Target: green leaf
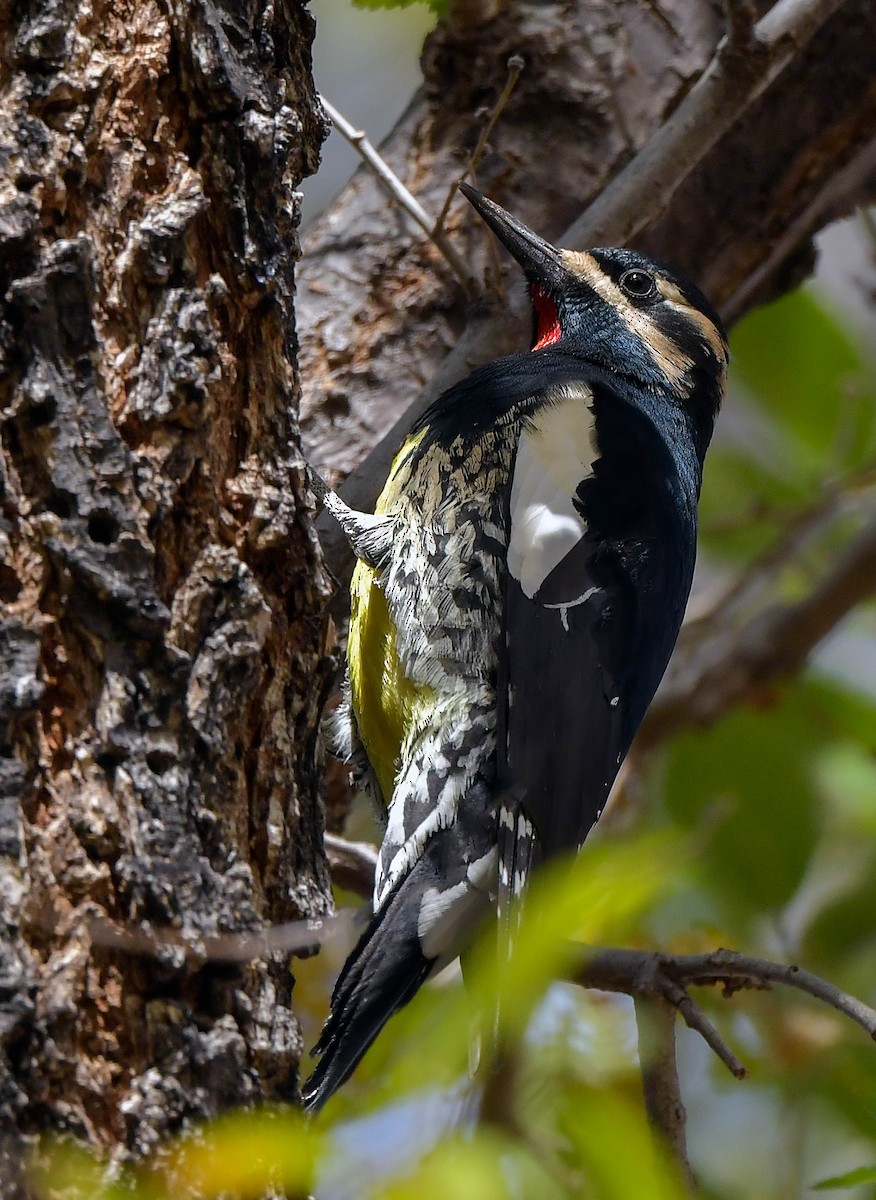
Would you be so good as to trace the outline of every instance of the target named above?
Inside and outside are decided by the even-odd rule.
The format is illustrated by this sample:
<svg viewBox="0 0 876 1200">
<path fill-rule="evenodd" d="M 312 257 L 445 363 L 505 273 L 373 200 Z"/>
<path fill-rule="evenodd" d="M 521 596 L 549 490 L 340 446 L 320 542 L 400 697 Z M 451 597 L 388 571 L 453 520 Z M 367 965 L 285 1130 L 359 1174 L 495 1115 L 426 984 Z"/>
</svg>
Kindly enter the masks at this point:
<svg viewBox="0 0 876 1200">
<path fill-rule="evenodd" d="M 876 1182 L 876 1166 L 871 1167 L 862 1167 L 841 1175 L 828 1178 L 811 1185 L 812 1190 L 820 1191 L 838 1188 L 850 1188 L 865 1183 Z"/>
<path fill-rule="evenodd" d="M 747 558 L 765 551 L 777 537 L 777 519 L 812 501 L 812 476 L 799 471 L 790 459 L 785 465 L 773 460 L 768 466 L 739 450 L 716 447 L 707 460 L 700 506 L 700 542 L 705 550 L 725 558 Z"/>
<path fill-rule="evenodd" d="M 29 1193 L 37 1200 L 131 1200 L 144 1194 L 138 1190 L 134 1194 L 121 1183 L 109 1181 L 107 1169 L 88 1149 L 66 1138 L 49 1137 L 41 1141 L 37 1149 L 31 1157 L 26 1171 Z"/>
<path fill-rule="evenodd" d="M 364 9 L 398 9 L 411 7 L 417 3 L 425 3 L 440 18 L 447 15 L 448 4 L 449 0 L 353 0 L 354 6 Z"/>
<path fill-rule="evenodd" d="M 381 1194 L 387 1200 L 445 1200 L 449 1197 L 473 1196 L 480 1200 L 510 1200 L 511 1194 L 502 1169 L 502 1158 L 508 1154 L 510 1148 L 504 1139 L 488 1132 L 481 1132 L 472 1140 L 450 1139 L 439 1144 L 431 1153 L 426 1155 L 412 1172 L 391 1183 Z"/>
<path fill-rule="evenodd" d="M 626 1096 L 613 1089 L 595 1089 L 579 1088 L 572 1089 L 565 1099 L 563 1131 L 577 1152 L 577 1158 L 589 1184 L 580 1194 L 599 1200 L 680 1200 L 687 1194 L 675 1168 L 657 1144 L 646 1122 L 639 1095 Z"/>
<path fill-rule="evenodd" d="M 873 915 L 876 910 L 876 853 L 865 856 L 863 863 L 855 862 L 850 853 L 846 858 L 845 868 L 849 875 L 848 884 L 841 893 L 826 902 L 812 920 L 803 940 L 804 951 L 808 961 L 823 964 L 822 971 L 836 970 L 836 965 L 855 952 L 876 948 L 876 927 Z"/>
<path fill-rule="evenodd" d="M 871 753 L 876 755 L 876 701 L 872 695 L 819 675 L 808 680 L 806 685 L 810 694 L 821 706 L 828 728 L 835 737 L 849 738 Z"/>
<path fill-rule="evenodd" d="M 318 1146 L 318 1136 L 313 1126 L 306 1123 L 302 1113 L 292 1109 L 263 1109 L 255 1112 L 237 1112 L 216 1119 L 204 1126 L 194 1135 L 181 1138 L 161 1156 L 159 1171 L 168 1181 L 167 1194 L 210 1198 L 232 1194 L 239 1200 L 255 1200 L 274 1189 L 294 1195 L 309 1193 Z"/>
</svg>

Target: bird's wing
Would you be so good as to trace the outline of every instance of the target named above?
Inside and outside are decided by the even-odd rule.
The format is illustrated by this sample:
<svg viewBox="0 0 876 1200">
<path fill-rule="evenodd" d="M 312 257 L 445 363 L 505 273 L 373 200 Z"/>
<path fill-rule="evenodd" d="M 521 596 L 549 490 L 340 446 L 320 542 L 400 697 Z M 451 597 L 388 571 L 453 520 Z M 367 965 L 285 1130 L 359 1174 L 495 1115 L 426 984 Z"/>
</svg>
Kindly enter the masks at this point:
<svg viewBox="0 0 876 1200">
<path fill-rule="evenodd" d="M 612 543 L 588 524 L 586 498 L 596 490 L 599 453 L 591 390 L 583 384 L 563 388 L 521 431 L 509 494 L 507 575 L 500 656 L 498 737 L 500 897 L 505 894 L 507 909 L 523 887 L 534 855 L 546 856 L 578 846 L 600 814 L 621 758 L 624 732 L 624 699 L 618 675 L 637 636 L 637 591 Z"/>
</svg>

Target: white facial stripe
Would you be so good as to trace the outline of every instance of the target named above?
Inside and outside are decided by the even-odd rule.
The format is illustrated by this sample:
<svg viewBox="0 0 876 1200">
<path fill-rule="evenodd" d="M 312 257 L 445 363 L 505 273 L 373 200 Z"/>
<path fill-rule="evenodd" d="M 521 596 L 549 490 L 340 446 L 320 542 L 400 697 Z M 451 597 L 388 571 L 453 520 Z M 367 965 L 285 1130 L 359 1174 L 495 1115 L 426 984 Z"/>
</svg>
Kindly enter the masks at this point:
<svg viewBox="0 0 876 1200">
<path fill-rule="evenodd" d="M 655 324 L 647 309 L 637 308 L 607 274 L 591 254 L 563 250 L 562 256 L 568 269 L 590 287 L 617 311 L 629 328 L 649 350 L 658 368 L 674 386 L 680 386 L 693 365 L 692 360 Z M 709 343 L 720 361 L 725 358 L 725 352 L 717 331 L 707 317 L 689 305 L 678 288 L 669 281 L 657 275 L 657 288 L 687 320 L 696 326 Z"/>
<path fill-rule="evenodd" d="M 564 389 L 534 416 L 533 425 L 522 432 L 516 456 L 510 503 L 511 526 L 507 562 L 512 576 L 520 582 L 524 595 L 533 598 L 549 574 L 578 543 L 586 530 L 586 524 L 572 501 L 581 481 L 593 475 L 593 466 L 598 456 L 594 430 L 595 420 L 589 404 L 592 394 L 588 387 Z"/>
</svg>

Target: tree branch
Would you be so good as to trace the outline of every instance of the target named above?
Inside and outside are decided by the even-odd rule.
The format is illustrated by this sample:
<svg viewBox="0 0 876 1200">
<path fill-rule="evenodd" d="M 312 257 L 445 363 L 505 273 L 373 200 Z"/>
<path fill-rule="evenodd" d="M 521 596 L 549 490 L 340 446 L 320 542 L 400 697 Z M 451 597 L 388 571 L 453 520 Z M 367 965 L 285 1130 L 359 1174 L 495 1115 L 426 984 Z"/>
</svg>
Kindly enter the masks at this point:
<svg viewBox="0 0 876 1200">
<path fill-rule="evenodd" d="M 665 976 L 661 976 L 658 981 L 661 991 L 665 998 L 680 1013 L 688 1027 L 699 1034 L 716 1055 L 736 1078 L 741 1080 L 747 1077 L 748 1073 L 747 1069 L 724 1040 L 717 1029 L 702 1010 L 680 985 Z"/>
<path fill-rule="evenodd" d="M 524 59 L 518 55 L 514 55 L 509 58 L 507 65 L 508 73 L 504 87 L 484 124 L 475 147 L 463 172 L 449 189 L 435 226 L 434 232 L 438 236 L 443 229 L 450 207 L 457 194 L 458 185 L 476 171 L 486 149 L 489 138 L 515 87 L 524 67 Z"/>
<path fill-rule="evenodd" d="M 327 832 L 324 836 L 324 843 L 333 883 L 359 896 L 366 901 L 371 902 L 374 887 L 374 881 L 378 858 L 377 849 L 369 843 L 351 841 Z"/>
<path fill-rule="evenodd" d="M 636 748 L 640 751 L 658 744 L 685 727 L 710 724 L 749 695 L 801 668 L 814 649 L 852 609 L 876 594 L 876 519 L 872 519 L 843 547 L 808 593 L 793 603 L 759 602 L 756 611 L 742 621 L 735 615 L 741 605 L 736 590 L 705 617 L 684 627 L 667 675 L 637 736 Z M 788 560 L 776 554 L 776 571 Z M 768 591 L 762 579 L 757 586 Z"/>
<path fill-rule="evenodd" d="M 804 992 L 828 1005 L 860 1026 L 876 1042 L 876 1010 L 831 983 L 793 964 L 784 964 L 724 949 L 698 955 L 674 955 L 658 952 L 610 948 L 587 951 L 580 968 L 572 977 L 580 986 L 630 995 L 672 994 L 671 984 L 684 989 L 692 985 L 709 986 L 722 985 L 725 998 L 742 989 L 765 989 L 775 984 L 781 984 Z"/>
<path fill-rule="evenodd" d="M 681 1095 L 676 1058 L 675 1024 L 676 1014 L 675 1007 L 664 996 L 639 994 L 633 997 L 637 1024 L 639 1056 L 646 1113 L 652 1128 L 672 1154 L 690 1194 L 695 1195 L 695 1183 L 687 1156 L 686 1137 L 686 1114 Z"/>
<path fill-rule="evenodd" d="M 760 96 L 822 25 L 839 7 L 842 0 L 778 0 L 744 38 L 750 49 L 744 54 L 738 53 L 737 39 L 742 36 L 745 9 L 739 0 L 732 0 L 730 32 L 718 48 L 712 62 L 664 126 L 564 234 L 562 245 L 581 250 L 593 245 L 628 244 L 668 206 L 674 194 L 725 133 Z"/>
</svg>

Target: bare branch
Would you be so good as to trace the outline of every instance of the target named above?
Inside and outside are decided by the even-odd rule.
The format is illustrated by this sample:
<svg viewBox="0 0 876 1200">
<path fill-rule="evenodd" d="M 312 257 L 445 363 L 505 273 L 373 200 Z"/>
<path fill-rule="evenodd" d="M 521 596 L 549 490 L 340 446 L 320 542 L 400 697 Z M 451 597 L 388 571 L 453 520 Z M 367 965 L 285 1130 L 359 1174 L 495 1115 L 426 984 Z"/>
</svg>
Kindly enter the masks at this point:
<svg viewBox="0 0 876 1200">
<path fill-rule="evenodd" d="M 705 985 L 722 984 L 727 995 L 741 988 L 760 988 L 778 983 L 804 992 L 828 1005 L 860 1026 L 876 1042 L 876 1010 L 826 980 L 793 964 L 783 964 L 723 949 L 701 955 L 662 957 L 677 981 Z"/>
<path fill-rule="evenodd" d="M 334 834 L 326 833 L 323 838 L 333 882 L 337 885 L 359 896 L 366 901 L 371 901 L 378 858 L 377 849 L 369 843 L 349 841 Z"/>
<path fill-rule="evenodd" d="M 859 1025 L 876 1041 L 876 1010 L 829 982 L 795 965 L 783 964 L 723 949 L 700 955 L 673 955 L 656 952 L 613 949 L 589 950 L 574 980 L 585 987 L 631 995 L 649 995 L 659 991 L 671 998 L 673 992 L 667 990 L 667 982 L 684 989 L 694 984 L 704 986 L 723 985 L 725 997 L 740 989 L 763 989 L 778 983 L 804 992 L 820 1000 Z"/>
<path fill-rule="evenodd" d="M 306 957 L 327 941 L 338 935 L 349 936 L 349 930 L 357 928 L 359 910 L 344 909 L 334 915 L 273 925 L 261 930 L 224 933 L 209 935 L 188 934 L 168 927 L 152 928 L 147 925 L 121 925 L 96 914 L 89 915 L 86 925 L 93 946 L 128 954 L 169 960 L 181 967 L 185 963 L 196 966 L 208 963 L 243 963 L 280 956 L 298 955 Z"/>
<path fill-rule="evenodd" d="M 680 985 L 673 980 L 662 977 L 660 983 L 661 990 L 666 998 L 682 1016 L 688 1027 L 699 1034 L 716 1055 L 736 1078 L 741 1080 L 748 1076 L 747 1069 L 727 1044 L 717 1029 L 702 1010 Z"/>
<path fill-rule="evenodd" d="M 333 124 L 381 180 L 395 200 L 423 230 L 445 259 L 468 294 L 476 294 L 477 288 L 462 259 L 413 195 L 391 169 L 362 130 L 355 128 L 322 94 L 320 99 Z"/>
<path fill-rule="evenodd" d="M 147 925 L 119 924 L 92 913 L 87 919 L 88 932 L 93 945 L 127 954 L 179 959 L 179 963 L 242 963 L 289 954 L 306 955 L 336 936 L 349 936 L 351 928 L 355 929 L 367 910 L 344 908 L 334 915 L 274 925 L 261 930 L 190 936 L 185 932 L 166 927 L 154 928 Z M 333 882 L 370 903 L 377 862 L 377 849 L 369 843 L 351 841 L 326 832 L 324 842 Z"/>
<path fill-rule="evenodd" d="M 652 1128 L 671 1153 L 691 1195 L 695 1194 L 695 1185 L 687 1155 L 686 1138 L 686 1114 L 681 1095 L 676 1058 L 675 1007 L 663 996 L 637 994 L 634 998 L 638 1035 L 639 1056 L 646 1113 Z"/>
</svg>

